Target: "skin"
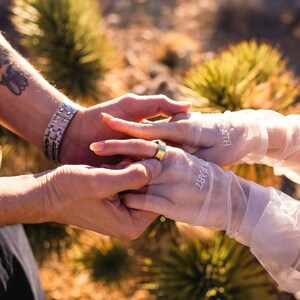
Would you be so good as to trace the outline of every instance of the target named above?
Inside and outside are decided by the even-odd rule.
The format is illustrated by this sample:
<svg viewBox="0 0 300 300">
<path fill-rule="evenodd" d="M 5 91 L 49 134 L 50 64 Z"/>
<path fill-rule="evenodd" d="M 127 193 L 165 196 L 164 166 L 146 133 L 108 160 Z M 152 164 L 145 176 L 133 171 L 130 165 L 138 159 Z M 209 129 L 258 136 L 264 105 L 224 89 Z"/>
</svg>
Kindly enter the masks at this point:
<svg viewBox="0 0 300 300">
<path fill-rule="evenodd" d="M 69 99 L 52 86 L 23 58 L 18 54 L 0 34 L 0 124 L 16 133 L 18 135 L 29 141 L 41 149 L 45 130 L 54 112 L 62 102 L 72 103 Z M 95 166 L 99 166 L 103 163 L 113 163 L 111 158 L 102 159 L 94 155 L 89 149 L 89 145 L 96 140 L 114 139 L 125 138 L 126 134 L 118 133 L 105 126 L 101 117 L 101 113 L 111 114 L 117 117 L 132 121 L 139 122 L 146 118 L 154 117 L 159 115 L 170 116 L 190 109 L 190 103 L 181 103 L 173 101 L 162 95 L 150 96 L 139 96 L 132 94 L 127 94 L 118 98 L 87 108 L 81 107 L 73 119 L 65 133 L 61 146 L 61 162 L 71 164 L 89 164 Z"/>
<path fill-rule="evenodd" d="M 126 193 L 123 200 L 126 206 L 134 209 L 150 211 L 164 215 L 169 218 L 182 222 L 191 223 L 196 219 L 206 198 L 210 182 L 210 178 L 208 177 L 205 188 L 201 189 L 196 184 L 197 177 L 199 174 L 199 159 L 194 156 L 187 153 L 180 149 L 168 146 L 164 158 L 159 163 L 151 176 L 151 180 L 147 190 L 137 193 Z M 90 146 L 97 155 L 108 156 L 119 154 L 146 159 L 143 163 L 147 163 L 149 158 L 153 158 L 157 150 L 157 144 L 149 141 L 133 139 L 127 140 L 109 140 L 96 143 Z M 219 169 L 215 164 L 211 167 Z M 218 206 L 221 207 L 222 203 L 217 202 Z"/>
<path fill-rule="evenodd" d="M 221 166 L 231 165 L 236 163 L 241 159 L 235 151 L 238 147 L 233 146 L 227 149 L 222 146 L 223 141 L 220 132 L 215 114 L 198 114 L 196 123 L 193 117 L 193 113 L 181 112 L 162 122 L 151 122 L 139 123 L 121 119 L 113 115 L 104 115 L 103 120 L 107 127 L 127 135 L 133 137 L 149 140 L 160 139 L 166 141 L 170 145 L 182 148 L 186 151 L 196 156 L 217 164 Z M 269 121 L 264 123 L 267 133 L 267 143 L 266 155 L 271 157 L 283 151 L 282 147 L 286 144 L 287 135 L 286 130 L 287 123 L 280 118 L 284 117 L 278 114 L 276 121 L 274 118 Z M 232 138 L 233 145 L 239 145 L 241 138 L 245 144 L 243 137 L 249 128 L 245 127 L 238 128 L 235 123 L 234 132 Z M 247 155 L 247 149 L 251 150 L 251 145 L 245 145 L 244 154 Z M 298 132 L 298 128 L 294 129 L 290 123 L 290 130 L 294 130 L 294 136 Z M 224 151 L 231 152 L 224 156 Z M 255 117 L 252 118 L 257 123 Z M 256 113 L 259 115 L 259 111 Z"/>
<path fill-rule="evenodd" d="M 106 126 L 103 119 L 103 113 L 111 114 L 120 118 L 124 118 L 132 121 L 139 122 L 145 119 L 160 115 L 169 116 L 175 114 L 179 111 L 190 109 L 190 104 L 184 103 L 179 103 L 172 101 L 163 95 L 151 96 L 139 96 L 132 94 L 128 94 L 118 98 L 80 111 L 72 122 L 62 145 L 62 162 L 69 163 L 83 163 L 98 166 L 104 163 L 115 163 L 117 159 L 110 157 L 102 158 L 96 156 L 93 152 L 89 151 L 89 145 L 93 142 L 98 140 L 115 139 L 123 139 L 129 136 L 123 133 L 118 132 Z"/>
<path fill-rule="evenodd" d="M 131 166 L 121 165 L 113 171 L 105 168 L 94 168 L 106 164 L 118 163 L 120 158 L 110 157 L 101 158 L 90 151 L 89 146 L 93 141 L 111 138 L 125 139 L 126 134 L 116 132 L 105 125 L 101 116 L 102 111 L 132 121 L 138 121 L 159 115 L 169 116 L 182 111 L 187 111 L 191 106 L 186 103 L 177 103 L 162 95 L 154 96 L 137 96 L 130 93 L 121 97 L 89 108 L 79 107 L 79 111 L 72 120 L 64 135 L 61 145 L 61 162 L 67 164 L 56 169 L 39 174 L 0 178 L 0 225 L 4 225 L 20 223 L 37 223 L 50 221 L 75 225 L 105 234 L 127 239 L 136 238 L 149 224 L 157 216 L 152 213 L 128 209 L 120 200 L 118 193 L 133 189 L 139 189 L 149 182 L 149 166 L 137 165 Z M 0 33 L 0 124 L 32 143 L 41 149 L 45 130 L 53 114 L 62 102 L 71 103 L 71 100 L 54 88 L 23 58 L 18 54 Z"/>
<path fill-rule="evenodd" d="M 138 163 L 127 166 L 121 164 L 113 170 L 92 167 L 84 165 L 64 165 L 56 169 L 39 174 L 0 178 L 0 225 L 27 223 L 55 222 L 74 225 L 104 234 L 122 239 L 136 239 L 156 217 L 154 213 L 127 208 L 124 204 L 119 193 L 129 190 L 139 189 L 148 184 L 152 176 L 155 172 L 157 161 L 153 160 L 148 164 Z"/>
</svg>

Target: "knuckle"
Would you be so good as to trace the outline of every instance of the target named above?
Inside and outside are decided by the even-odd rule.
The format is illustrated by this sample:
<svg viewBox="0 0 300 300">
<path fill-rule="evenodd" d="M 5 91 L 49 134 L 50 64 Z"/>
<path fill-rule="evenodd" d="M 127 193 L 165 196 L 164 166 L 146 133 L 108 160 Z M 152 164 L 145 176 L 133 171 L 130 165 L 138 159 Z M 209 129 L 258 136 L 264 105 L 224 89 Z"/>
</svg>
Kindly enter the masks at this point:
<svg viewBox="0 0 300 300">
<path fill-rule="evenodd" d="M 56 169 L 57 173 L 57 174 L 62 175 L 70 174 L 72 171 L 71 167 L 72 168 L 70 165 L 62 165 L 63 166 L 60 166 Z"/>
<path fill-rule="evenodd" d="M 136 94 L 132 93 L 127 93 L 125 96 L 125 97 L 130 98 L 134 98 L 138 97 Z"/>
<path fill-rule="evenodd" d="M 136 165 L 134 172 L 134 176 L 135 180 L 138 185 L 143 185 L 143 184 L 145 181 L 145 179 L 147 175 L 145 168 L 139 165 L 137 167 Z"/>
<path fill-rule="evenodd" d="M 135 94 L 133 93 L 128 93 L 122 96 L 122 101 L 128 102 L 129 101 L 133 101 L 131 100 L 135 99 L 139 97 Z"/>
<path fill-rule="evenodd" d="M 163 94 L 159 94 L 158 97 L 163 99 L 164 100 L 168 101 L 169 100 L 171 99 L 169 98 L 165 95 Z"/>
</svg>

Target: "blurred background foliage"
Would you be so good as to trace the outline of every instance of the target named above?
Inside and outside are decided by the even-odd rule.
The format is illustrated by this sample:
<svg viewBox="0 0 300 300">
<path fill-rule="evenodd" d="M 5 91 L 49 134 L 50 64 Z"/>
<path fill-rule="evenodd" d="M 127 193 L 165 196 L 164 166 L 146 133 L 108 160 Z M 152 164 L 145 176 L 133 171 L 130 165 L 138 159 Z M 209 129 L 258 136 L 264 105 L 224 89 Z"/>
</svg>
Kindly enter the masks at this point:
<svg viewBox="0 0 300 300">
<path fill-rule="evenodd" d="M 73 99 L 82 99 L 86 102 L 91 99 L 96 101 L 100 92 L 99 81 L 103 76 L 113 58 L 113 45 L 107 41 L 104 31 L 100 28 L 101 16 L 99 4 L 94 0 L 83 1 L 69 0 L 62 1 L 58 0 L 45 1 L 41 0 L 16 0 L 12 8 L 13 17 L 13 21 L 18 31 L 21 35 L 21 43 L 28 51 L 30 56 L 46 78 Z"/>
<path fill-rule="evenodd" d="M 227 110 L 235 111 L 243 109 L 269 109 L 277 111 L 283 114 L 294 113 L 299 112 L 299 106 L 295 104 L 299 93 L 299 79 L 287 68 L 287 62 L 282 56 L 279 50 L 265 43 L 258 44 L 255 40 L 248 42 L 242 42 L 227 49 L 221 52 L 213 58 L 207 60 L 186 76 L 184 82 L 186 87 L 182 89 L 192 100 L 195 110 L 203 112 L 223 112 Z M 232 169 L 239 175 L 247 179 L 255 181 L 265 185 L 272 185 L 278 187 L 280 183 L 279 179 L 276 179 L 271 168 L 259 165 L 244 165 L 240 166 L 233 166 Z"/>
<path fill-rule="evenodd" d="M 194 107 L 202 112 L 223 112 L 227 110 L 235 111 L 247 108 L 252 109 L 270 109 L 285 114 L 291 111 L 295 112 L 295 108 L 293 105 L 299 93 L 299 83 L 292 72 L 287 67 L 287 62 L 283 59 L 282 55 L 276 48 L 264 43 L 259 44 L 255 41 L 242 42 L 227 49 L 222 51 L 215 57 L 206 61 L 185 77 L 184 81 L 191 94 L 195 96 Z"/>
<path fill-rule="evenodd" d="M 159 299 L 171 300 L 180 299 L 186 299 L 193 300 L 202 299 L 206 300 L 211 299 L 232 299 L 237 300 L 250 299 L 275 299 L 274 293 L 272 295 L 270 281 L 268 276 L 261 265 L 253 259 L 251 252 L 245 247 L 224 235 L 219 233 L 211 240 L 205 241 L 198 239 L 186 240 L 172 248 L 169 254 L 162 257 L 159 262 L 150 266 L 155 274 L 154 277 L 153 288 L 156 292 Z"/>
<path fill-rule="evenodd" d="M 196 111 L 207 112 L 220 112 L 250 108 L 274 109 L 284 114 L 298 112 L 299 84 L 300 9 L 298 1 L 286 0 L 251 0 L 246 2 L 237 0 L 171 0 L 153 1 L 131 0 L 88 0 L 84 1 L 68 0 L 0 0 L 0 26 L 14 46 L 25 55 L 46 78 L 68 96 L 86 106 L 113 98 L 129 91 L 141 94 L 153 94 L 162 93 L 174 99 L 182 98 L 191 101 Z M 73 227 L 54 224 L 29 225 L 25 227 L 36 257 L 40 264 L 41 277 L 49 299 L 91 299 L 134 299 L 138 300 L 173 299 L 183 300 L 204 299 L 295 299 L 296 295 L 280 292 L 270 277 L 258 263 L 247 248 L 228 238 L 222 233 L 214 234 L 211 230 L 177 223 L 160 216 L 137 241 L 123 242 Z M 1 127 L 0 137 L 3 153 L 2 175 L 10 175 L 39 172 L 55 166 L 41 156 L 40 151 Z M 260 183 L 286 188 L 291 183 L 273 175 L 272 169 L 260 166 L 243 166 L 234 166 L 234 171 L 242 176 Z M 288 190 L 296 197 L 297 189 L 292 185 Z"/>
</svg>

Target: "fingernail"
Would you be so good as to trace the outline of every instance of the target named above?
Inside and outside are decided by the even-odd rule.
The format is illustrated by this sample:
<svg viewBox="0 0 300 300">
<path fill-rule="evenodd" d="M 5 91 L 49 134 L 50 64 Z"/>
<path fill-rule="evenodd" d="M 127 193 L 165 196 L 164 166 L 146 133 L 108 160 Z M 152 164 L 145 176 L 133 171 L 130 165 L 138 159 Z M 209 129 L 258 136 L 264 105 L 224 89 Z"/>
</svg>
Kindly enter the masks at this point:
<svg viewBox="0 0 300 300">
<path fill-rule="evenodd" d="M 101 151 L 103 150 L 105 145 L 104 142 L 95 142 L 97 143 L 93 143 L 90 145 L 90 149 L 95 152 L 97 151 Z"/>
<path fill-rule="evenodd" d="M 101 114 L 103 119 L 113 119 L 114 117 L 106 113 L 102 112 Z"/>
</svg>

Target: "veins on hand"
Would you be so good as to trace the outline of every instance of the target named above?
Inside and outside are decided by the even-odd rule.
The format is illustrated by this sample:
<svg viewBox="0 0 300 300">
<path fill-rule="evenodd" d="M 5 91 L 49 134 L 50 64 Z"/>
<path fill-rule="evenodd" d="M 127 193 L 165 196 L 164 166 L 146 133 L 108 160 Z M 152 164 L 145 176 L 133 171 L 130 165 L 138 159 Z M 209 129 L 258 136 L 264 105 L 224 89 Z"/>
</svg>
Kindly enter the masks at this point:
<svg viewBox="0 0 300 300">
<path fill-rule="evenodd" d="M 4 85 L 5 86 L 14 94 L 18 96 L 21 95 L 22 91 L 24 91 L 28 85 L 28 81 L 26 77 L 18 69 L 14 67 L 7 57 L 7 52 L 3 49 L 0 48 L 0 85 Z"/>
</svg>

